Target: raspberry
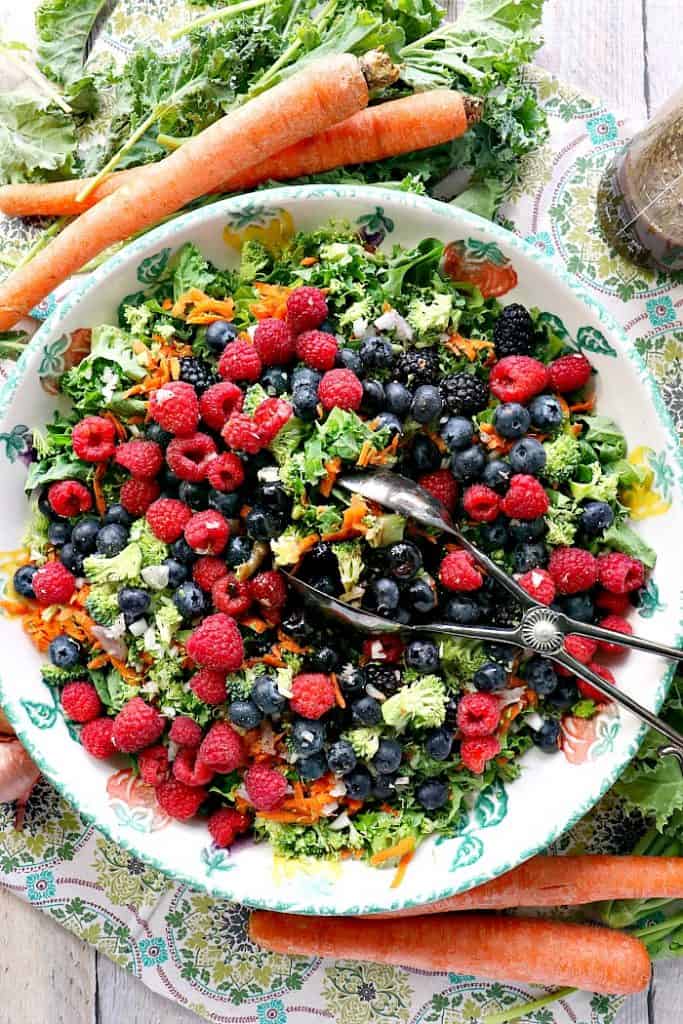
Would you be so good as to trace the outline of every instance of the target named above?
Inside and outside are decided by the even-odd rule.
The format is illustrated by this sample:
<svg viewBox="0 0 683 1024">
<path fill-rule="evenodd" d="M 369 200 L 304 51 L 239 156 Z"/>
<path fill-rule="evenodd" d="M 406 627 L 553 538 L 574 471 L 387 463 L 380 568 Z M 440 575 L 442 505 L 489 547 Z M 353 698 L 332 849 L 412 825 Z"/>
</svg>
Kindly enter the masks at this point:
<svg viewBox="0 0 683 1024">
<path fill-rule="evenodd" d="M 233 453 L 226 452 L 217 456 L 208 463 L 207 478 L 211 487 L 219 491 L 229 493 L 238 489 L 244 481 L 245 475 L 241 460 Z"/>
<path fill-rule="evenodd" d="M 295 342 L 290 326 L 280 319 L 269 317 L 260 321 L 254 333 L 253 344 L 264 366 L 284 365 L 292 361 L 295 355 Z"/>
<path fill-rule="evenodd" d="M 296 355 L 311 368 L 321 371 L 331 370 L 334 366 L 338 348 L 336 338 L 331 334 L 317 330 L 311 330 L 299 335 L 296 340 Z"/>
<path fill-rule="evenodd" d="M 85 723 L 98 717 L 102 712 L 102 704 L 95 688 L 90 682 L 76 681 L 67 684 L 61 692 L 61 703 L 66 717 L 76 722 Z"/>
<path fill-rule="evenodd" d="M 54 604 L 66 604 L 74 593 L 76 586 L 75 576 L 59 561 L 51 561 L 38 568 L 32 579 L 32 584 L 37 602 L 45 607 Z"/>
<path fill-rule="evenodd" d="M 272 811 L 284 801 L 289 784 L 280 772 L 263 764 L 255 764 L 247 770 L 244 779 L 245 787 L 250 801 L 257 810 L 264 811 Z"/>
<path fill-rule="evenodd" d="M 221 435 L 227 446 L 237 451 L 241 451 L 246 454 L 253 455 L 259 452 L 264 446 L 258 426 L 252 418 L 242 413 L 233 413 L 222 430 Z"/>
<path fill-rule="evenodd" d="M 545 569 L 535 568 L 519 577 L 517 581 L 530 596 L 541 603 L 548 606 L 554 601 L 556 593 L 556 588 L 551 576 Z"/>
<path fill-rule="evenodd" d="M 195 748 L 200 745 L 202 737 L 202 730 L 198 723 L 186 716 L 178 716 L 173 721 L 169 733 L 169 739 L 181 746 Z"/>
<path fill-rule="evenodd" d="M 553 389 L 561 393 L 571 392 L 584 387 L 590 378 L 592 371 L 591 365 L 584 355 L 579 352 L 562 356 L 552 362 L 548 367 L 550 382 Z"/>
<path fill-rule="evenodd" d="M 151 393 L 149 404 L 149 415 L 164 429 L 177 436 L 185 436 L 193 434 L 196 430 L 200 415 L 198 398 L 194 388 L 189 384 L 182 381 L 173 381 Z"/>
<path fill-rule="evenodd" d="M 190 547 L 201 554 L 218 554 L 225 548 L 230 534 L 230 528 L 228 522 L 217 510 L 209 509 L 193 514 L 185 526 L 184 533 L 185 539 Z"/>
<path fill-rule="evenodd" d="M 198 432 L 185 437 L 175 438 L 169 443 L 166 453 L 166 460 L 169 467 L 180 479 L 192 482 L 201 482 L 207 476 L 209 464 L 216 454 L 216 444 L 209 435 Z"/>
<path fill-rule="evenodd" d="M 73 480 L 65 480 L 51 485 L 48 490 L 48 501 L 53 511 L 59 516 L 67 518 L 89 511 L 93 503 L 90 491 L 80 482 Z"/>
<path fill-rule="evenodd" d="M 324 409 L 328 411 L 336 407 L 346 410 L 356 410 L 360 407 L 363 396 L 363 389 L 362 384 L 354 372 L 347 369 L 332 369 L 325 373 L 318 387 L 318 396 Z"/>
<path fill-rule="evenodd" d="M 160 487 L 157 481 L 132 478 L 123 483 L 120 490 L 119 499 L 124 508 L 133 516 L 143 516 L 149 507 L 160 494 Z"/>
<path fill-rule="evenodd" d="M 181 537 L 184 529 L 192 515 L 190 508 L 184 503 L 177 499 L 167 498 L 159 498 L 150 505 L 146 513 L 146 519 L 153 534 L 160 540 L 168 544 L 173 543 Z"/>
<path fill-rule="evenodd" d="M 474 774 L 483 774 L 486 764 L 500 753 L 501 747 L 498 738 L 494 736 L 485 736 L 478 738 L 468 738 L 461 743 L 460 754 L 463 765 Z"/>
<path fill-rule="evenodd" d="M 599 626 L 625 635 L 633 635 L 633 629 L 629 622 L 619 615 L 609 615 L 599 622 Z M 598 647 L 602 653 L 610 655 L 621 655 L 627 653 L 627 648 L 619 644 L 604 640 L 598 641 Z"/>
<path fill-rule="evenodd" d="M 206 617 L 191 634 L 186 643 L 187 653 L 195 662 L 204 667 L 232 672 L 238 670 L 241 666 L 244 655 L 242 637 L 234 620 L 222 612 Z"/>
<path fill-rule="evenodd" d="M 179 820 L 188 820 L 195 816 L 201 805 L 208 795 L 205 789 L 197 786 L 189 786 L 175 779 L 170 779 L 161 783 L 155 790 L 157 802 L 161 808 L 169 817 Z"/>
<path fill-rule="evenodd" d="M 277 435 L 293 414 L 293 408 L 287 401 L 278 397 L 270 397 L 262 402 L 254 411 L 253 419 L 257 426 L 258 431 L 263 444 L 268 445 Z"/>
<path fill-rule="evenodd" d="M 645 570 L 642 562 L 628 555 L 618 552 L 611 552 L 599 556 L 597 562 L 597 573 L 600 584 L 610 593 L 623 594 L 636 590 L 643 586 L 645 578 Z"/>
<path fill-rule="evenodd" d="M 491 392 L 503 402 L 526 402 L 547 387 L 549 380 L 548 370 L 545 365 L 532 357 L 520 355 L 504 357 L 496 363 L 491 371 L 489 383 Z"/>
<path fill-rule="evenodd" d="M 632 607 L 628 594 L 617 594 L 604 590 L 598 590 L 594 599 L 595 606 L 608 612 L 613 614 L 622 616 L 628 612 Z"/>
<path fill-rule="evenodd" d="M 463 496 L 463 508 L 472 520 L 476 522 L 492 522 L 498 517 L 500 510 L 500 498 L 492 489 L 482 484 L 474 484 L 467 488 Z"/>
<path fill-rule="evenodd" d="M 424 474 L 418 478 L 418 484 L 435 498 L 442 503 L 449 513 L 454 513 L 458 495 L 458 485 L 452 474 L 447 469 L 441 469 Z"/>
<path fill-rule="evenodd" d="M 142 781 L 151 786 L 157 787 L 169 777 L 169 764 L 167 748 L 162 744 L 157 744 L 143 750 L 137 755 L 138 767 Z"/>
<path fill-rule="evenodd" d="M 113 741 L 113 719 L 106 717 L 100 717 L 86 723 L 80 733 L 80 741 L 89 754 L 99 760 L 104 760 L 114 755 L 116 751 Z"/>
<path fill-rule="evenodd" d="M 220 431 L 231 414 L 235 411 L 241 411 L 244 397 L 243 392 L 233 383 L 229 381 L 224 381 L 211 386 L 200 396 L 199 403 L 201 417 L 206 425 L 213 430 Z"/>
<path fill-rule="evenodd" d="M 192 570 L 194 582 L 203 590 L 209 592 L 217 581 L 226 576 L 228 572 L 227 567 L 223 561 L 217 557 L 208 555 L 200 557 L 195 563 Z"/>
<path fill-rule="evenodd" d="M 218 364 L 218 372 L 223 379 L 231 381 L 254 382 L 260 378 L 262 370 L 262 361 L 254 344 L 247 340 L 239 339 L 226 345 Z"/>
<path fill-rule="evenodd" d="M 88 462 L 104 462 L 114 454 L 116 433 L 113 423 L 107 418 L 95 416 L 88 416 L 75 425 L 72 432 L 72 443 L 74 452 L 78 458 Z"/>
<path fill-rule="evenodd" d="M 548 565 L 548 570 L 555 583 L 558 593 L 563 595 L 574 594 L 588 589 L 595 584 L 597 577 L 597 565 L 595 557 L 585 549 L 573 547 L 557 547 L 551 553 Z"/>
<path fill-rule="evenodd" d="M 516 474 L 511 479 L 509 488 L 501 502 L 501 510 L 510 518 L 516 518 L 526 520 L 531 520 L 543 515 L 548 511 L 549 505 L 548 496 L 540 483 L 535 477 L 524 474 Z"/>
<path fill-rule="evenodd" d="M 325 295 L 320 289 L 310 286 L 300 286 L 292 291 L 287 298 L 286 307 L 287 322 L 296 335 L 319 327 L 328 316 L 328 308 Z"/>
<path fill-rule="evenodd" d="M 214 583 L 211 589 L 212 600 L 217 610 L 233 617 L 238 617 L 245 614 L 253 603 L 248 582 L 238 580 L 234 573 L 228 573 Z"/>
<path fill-rule="evenodd" d="M 201 744 L 198 757 L 202 762 L 218 772 L 223 773 L 231 772 L 238 768 L 244 763 L 245 755 L 243 741 L 239 734 L 228 724 L 224 722 L 217 722 L 212 725 Z"/>
<path fill-rule="evenodd" d="M 464 737 L 469 738 L 488 736 L 494 732 L 498 726 L 500 719 L 500 705 L 498 699 L 490 693 L 476 692 L 463 694 L 457 707 L 457 726 Z"/>
<path fill-rule="evenodd" d="M 577 634 L 570 634 L 565 637 L 564 644 L 564 648 L 570 655 L 583 664 L 588 664 L 595 655 L 597 648 L 597 642 L 589 637 L 584 637 Z"/>
<path fill-rule="evenodd" d="M 189 681 L 190 688 L 197 698 L 206 704 L 215 705 L 223 703 L 227 698 L 227 691 L 224 673 L 218 670 L 207 668 L 201 668 Z"/>
<path fill-rule="evenodd" d="M 580 693 L 584 698 L 592 700 L 599 704 L 610 703 L 610 698 L 603 694 L 588 682 L 578 677 L 577 680 L 577 686 Z M 612 685 L 616 685 L 616 681 L 611 671 L 605 667 L 595 662 L 590 662 L 587 667 L 603 679 Z"/>
<path fill-rule="evenodd" d="M 129 753 L 140 750 L 156 742 L 163 732 L 165 724 L 165 719 L 158 711 L 141 698 L 136 696 L 127 702 L 114 718 L 113 740 L 118 750 Z"/>
<path fill-rule="evenodd" d="M 301 673 L 294 678 L 292 685 L 292 695 L 290 699 L 290 708 L 297 714 L 309 719 L 319 719 L 336 704 L 336 695 L 335 688 L 331 679 L 328 675 L 321 673 Z"/>
<path fill-rule="evenodd" d="M 116 463 L 129 471 L 134 478 L 145 479 L 152 479 L 157 476 L 163 465 L 163 454 L 159 445 L 152 441 L 146 440 L 132 440 L 119 445 L 116 449 L 114 458 Z"/>
<path fill-rule="evenodd" d="M 440 564 L 439 577 L 442 583 L 447 589 L 455 591 L 470 591 L 477 590 L 482 585 L 483 579 L 481 574 L 475 565 L 474 560 L 470 554 L 463 550 L 448 552 Z"/>
<path fill-rule="evenodd" d="M 374 660 L 394 664 L 398 663 L 402 658 L 405 646 L 401 637 L 395 634 L 382 634 L 367 639 L 363 642 L 362 653 L 365 660 Z"/>
<path fill-rule="evenodd" d="M 235 809 L 226 807 L 216 811 L 208 818 L 208 829 L 216 846 L 220 848 L 226 848 L 232 845 L 237 835 L 247 830 L 249 826 L 249 819 Z"/>
<path fill-rule="evenodd" d="M 257 574 L 250 582 L 250 596 L 266 609 L 278 609 L 284 606 L 287 600 L 287 587 L 284 577 L 274 569 Z"/>
<path fill-rule="evenodd" d="M 172 769 L 174 778 L 187 785 L 194 787 L 207 785 L 212 779 L 214 775 L 213 769 L 198 759 L 197 751 L 185 747 L 178 752 L 174 760 Z"/>
</svg>

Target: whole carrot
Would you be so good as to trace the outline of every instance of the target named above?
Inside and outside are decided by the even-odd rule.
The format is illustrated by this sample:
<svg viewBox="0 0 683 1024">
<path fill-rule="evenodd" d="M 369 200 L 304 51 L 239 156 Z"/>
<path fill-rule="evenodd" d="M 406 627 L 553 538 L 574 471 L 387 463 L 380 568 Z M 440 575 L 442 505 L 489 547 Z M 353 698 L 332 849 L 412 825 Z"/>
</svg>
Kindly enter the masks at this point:
<svg viewBox="0 0 683 1024">
<path fill-rule="evenodd" d="M 284 180 L 322 172 L 350 164 L 368 163 L 441 144 L 461 136 L 480 117 L 480 103 L 453 91 L 440 89 L 412 95 L 367 108 L 328 129 L 304 139 L 230 179 L 225 178 L 214 191 L 227 192 L 248 188 L 268 180 Z M 69 216 L 81 213 L 131 181 L 141 180 L 153 170 L 153 164 L 114 173 L 99 184 L 80 202 L 77 197 L 89 184 L 92 179 L 36 184 L 8 185 L 0 189 L 0 211 L 12 216 Z"/>
<path fill-rule="evenodd" d="M 217 188 L 226 177 L 233 177 L 312 133 L 318 133 L 368 105 L 368 84 L 391 80 L 396 70 L 382 55 L 367 55 L 362 59 L 346 53 L 317 61 L 213 124 L 165 159 L 150 167 L 143 180 L 131 180 L 68 226 L 28 265 L 15 271 L 0 286 L 0 330 L 8 329 L 58 285 L 109 246 L 123 240 L 179 210 L 190 201 Z"/>
<path fill-rule="evenodd" d="M 249 923 L 252 941 L 272 952 L 386 963 L 433 971 L 469 973 L 485 978 L 557 986 L 571 986 L 603 994 L 626 994 L 646 989 L 650 976 L 650 963 L 646 948 L 638 939 L 604 928 L 547 920 L 480 914 L 449 914 L 437 917 L 418 917 L 411 920 L 360 920 L 352 918 L 308 917 L 254 910 Z"/>
</svg>

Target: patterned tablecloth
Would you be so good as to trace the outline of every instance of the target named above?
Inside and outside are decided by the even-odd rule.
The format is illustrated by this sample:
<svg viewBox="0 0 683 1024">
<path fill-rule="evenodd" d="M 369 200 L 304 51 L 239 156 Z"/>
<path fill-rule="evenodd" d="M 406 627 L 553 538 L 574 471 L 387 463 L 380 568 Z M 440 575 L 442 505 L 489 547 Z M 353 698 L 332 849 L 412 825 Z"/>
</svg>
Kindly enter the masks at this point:
<svg viewBox="0 0 683 1024">
<path fill-rule="evenodd" d="M 44 780 L 29 800 L 22 833 L 13 830 L 14 807 L 0 804 L 0 884 L 93 945 L 153 989 L 212 1021 L 253 1024 L 303 1024 L 321 1017 L 348 1024 L 385 1021 L 418 1024 L 476 1024 L 482 1016 L 542 994 L 544 990 L 502 983 L 490 984 L 470 977 L 365 964 L 266 955 L 254 947 L 245 935 L 245 910 L 174 883 L 132 858 L 83 821 Z M 630 266 L 603 243 L 596 228 L 595 191 L 602 167 L 634 128 L 617 115 L 538 70 L 533 72 L 540 95 L 551 119 L 550 141 L 526 162 L 523 178 L 504 212 L 505 225 L 571 270 L 616 315 L 636 342 L 678 424 L 683 426 L 683 391 L 680 378 L 683 349 L 683 286 L 677 281 Z M 623 852 L 632 842 L 633 821 L 618 814 L 609 797 L 561 843 L 562 849 Z M 540 1024 L 610 1024 L 621 1000 L 583 993 L 537 1011 L 527 1019 Z M 131 0 L 118 6 L 104 44 L 126 49 L 135 8 L 135 28 L 166 35 L 174 25 L 161 21 L 164 4 L 155 0 Z M 0 252 L 15 254 L 30 244 L 30 231 L 16 222 L 0 221 Z"/>
</svg>

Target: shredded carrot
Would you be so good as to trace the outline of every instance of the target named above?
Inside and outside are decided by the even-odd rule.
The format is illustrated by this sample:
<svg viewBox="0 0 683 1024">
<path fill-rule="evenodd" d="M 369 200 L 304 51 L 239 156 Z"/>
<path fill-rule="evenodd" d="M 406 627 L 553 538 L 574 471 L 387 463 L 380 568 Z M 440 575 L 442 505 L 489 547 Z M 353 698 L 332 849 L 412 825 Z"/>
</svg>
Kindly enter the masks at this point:
<svg viewBox="0 0 683 1024">
<path fill-rule="evenodd" d="M 448 447 L 442 436 L 430 430 L 424 430 L 425 433 L 435 445 L 439 451 L 441 454 L 447 453 Z"/>
<path fill-rule="evenodd" d="M 390 888 L 398 888 L 401 884 L 405 876 L 408 867 L 414 856 L 414 851 L 409 851 L 401 857 L 400 861 L 394 876 L 390 884 Z"/>
<path fill-rule="evenodd" d="M 408 523 L 407 530 L 410 535 L 413 536 L 419 537 L 433 544 L 437 543 L 437 537 L 426 530 L 420 527 L 412 521 Z"/>
<path fill-rule="evenodd" d="M 89 661 L 87 665 L 88 669 L 98 669 L 102 667 L 108 663 L 109 657 L 106 653 L 101 653 Z"/>
<path fill-rule="evenodd" d="M 295 654 L 305 654 L 311 649 L 308 647 L 299 645 L 299 644 L 281 629 L 278 629 L 278 635 L 279 645 L 281 649 Z"/>
<path fill-rule="evenodd" d="M 234 303 L 231 297 L 221 300 L 212 298 L 199 289 L 191 288 L 181 295 L 171 309 L 171 314 L 174 318 L 182 319 L 191 324 L 209 324 L 218 320 L 232 320 L 234 316 Z"/>
<path fill-rule="evenodd" d="M 595 395 L 592 395 L 584 401 L 573 404 L 569 406 L 570 412 L 585 412 L 592 411 L 595 405 L 596 400 Z"/>
<path fill-rule="evenodd" d="M 464 355 L 468 360 L 472 362 L 476 359 L 479 352 L 483 350 L 493 350 L 494 346 L 492 342 L 482 339 L 469 339 L 462 336 L 456 332 L 445 342 L 445 347 L 449 349 L 457 355 Z"/>
<path fill-rule="evenodd" d="M 384 812 L 393 816 L 399 816 L 400 812 L 397 809 L 386 803 L 380 804 L 380 810 Z"/>
<path fill-rule="evenodd" d="M 400 840 L 394 845 L 378 852 L 372 855 L 369 862 L 373 866 L 378 866 L 389 860 L 400 859 L 406 854 L 414 852 L 415 846 L 415 841 L 414 837 L 410 836 Z"/>
<path fill-rule="evenodd" d="M 127 436 L 127 432 L 126 428 L 117 416 L 110 411 L 105 411 L 101 415 L 110 421 L 114 427 L 118 438 L 121 440 L 125 440 Z"/>
<path fill-rule="evenodd" d="M 173 301 L 169 298 L 165 298 L 162 304 L 162 309 L 166 310 L 170 310 L 173 306 Z"/>
<path fill-rule="evenodd" d="M 240 619 L 240 625 L 250 629 L 260 635 L 266 631 L 269 627 L 267 623 L 264 620 L 257 616 L 248 616 Z"/>
<path fill-rule="evenodd" d="M 342 467 L 342 460 L 338 457 L 334 457 L 325 464 L 326 475 L 320 483 L 319 486 L 320 493 L 325 497 L 329 497 Z"/>
<path fill-rule="evenodd" d="M 347 810 L 347 813 L 351 816 L 357 813 L 364 806 L 362 801 L 351 798 L 346 798 L 344 802 Z"/>
<path fill-rule="evenodd" d="M 318 258 L 314 256 L 309 256 L 301 259 L 300 265 L 306 267 L 316 265 L 318 262 Z"/>
<path fill-rule="evenodd" d="M 349 505 L 343 513 L 342 525 L 338 531 L 323 535 L 323 540 L 328 541 L 343 540 L 366 532 L 364 520 L 369 511 L 368 505 L 363 498 L 354 494 Z"/>
<path fill-rule="evenodd" d="M 107 464 L 101 461 L 96 467 L 93 479 L 93 491 L 96 508 L 101 517 L 105 515 L 107 504 L 102 485 L 103 480 L 107 470 Z"/>
<path fill-rule="evenodd" d="M 319 820 L 325 807 L 331 802 L 330 789 L 335 781 L 333 776 L 327 775 L 312 784 L 310 788 L 310 795 L 306 796 L 300 783 L 295 783 L 293 795 L 282 803 L 281 808 L 272 812 L 259 812 L 259 816 L 267 820 L 286 823 L 311 824 Z"/>
<path fill-rule="evenodd" d="M 331 680 L 334 688 L 335 696 L 335 700 L 338 707 L 342 709 L 346 708 L 346 702 L 339 685 L 337 677 L 335 673 L 331 673 Z"/>
<path fill-rule="evenodd" d="M 249 308 L 251 313 L 259 320 L 271 317 L 285 319 L 287 299 L 293 288 L 285 286 L 268 284 L 261 282 L 254 282 L 253 286 L 259 295 L 259 300 L 251 304 Z"/>
<path fill-rule="evenodd" d="M 484 423 L 479 427 L 482 444 L 491 451 L 506 453 L 512 448 L 513 442 L 502 438 L 497 432 L 492 424 Z"/>
</svg>

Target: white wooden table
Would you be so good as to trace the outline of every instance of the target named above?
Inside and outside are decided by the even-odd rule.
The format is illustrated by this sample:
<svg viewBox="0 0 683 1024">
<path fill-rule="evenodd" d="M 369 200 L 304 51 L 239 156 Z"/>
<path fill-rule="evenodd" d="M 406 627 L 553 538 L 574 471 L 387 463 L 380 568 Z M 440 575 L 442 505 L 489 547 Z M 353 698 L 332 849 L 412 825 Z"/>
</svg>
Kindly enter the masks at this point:
<svg viewBox="0 0 683 1024">
<path fill-rule="evenodd" d="M 160 997 L 45 916 L 0 890 L 0 1024 L 185 1024 L 195 1024 L 200 1018 Z M 569 82 L 605 100 L 636 118 L 644 118 L 683 83 L 683 24 L 681 0 L 548 0 L 544 26 L 546 42 L 538 61 Z M 617 1024 L 675 1024 L 683 1019 L 683 964 L 679 961 L 657 964 L 649 993 L 627 1000 Z M 460 5 L 458 0 L 449 0 L 449 11 L 456 13 Z"/>
</svg>

